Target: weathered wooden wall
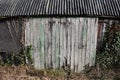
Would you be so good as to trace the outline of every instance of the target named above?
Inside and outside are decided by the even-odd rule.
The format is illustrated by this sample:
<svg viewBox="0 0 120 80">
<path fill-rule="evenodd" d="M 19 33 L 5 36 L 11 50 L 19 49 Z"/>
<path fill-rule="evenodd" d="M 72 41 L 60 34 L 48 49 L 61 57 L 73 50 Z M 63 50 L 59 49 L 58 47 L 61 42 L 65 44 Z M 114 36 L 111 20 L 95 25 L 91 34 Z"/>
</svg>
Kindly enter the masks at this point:
<svg viewBox="0 0 120 80">
<path fill-rule="evenodd" d="M 93 65 L 95 61 L 96 50 L 97 32 L 97 26 L 98 22 L 97 18 L 31 18 L 26 22 L 25 33 L 25 42 L 26 46 L 32 45 L 32 51 L 31 51 L 34 62 L 35 68 L 39 69 L 50 68 L 59 68 L 64 65 L 70 65 L 71 69 L 77 72 L 83 70 L 85 65 Z"/>
</svg>

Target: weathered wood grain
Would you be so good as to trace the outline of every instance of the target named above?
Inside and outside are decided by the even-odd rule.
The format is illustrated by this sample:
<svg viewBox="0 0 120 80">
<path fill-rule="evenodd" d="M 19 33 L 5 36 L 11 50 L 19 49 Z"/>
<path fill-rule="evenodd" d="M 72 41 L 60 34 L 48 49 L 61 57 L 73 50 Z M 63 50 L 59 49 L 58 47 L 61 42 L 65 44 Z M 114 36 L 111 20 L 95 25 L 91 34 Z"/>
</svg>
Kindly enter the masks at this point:
<svg viewBox="0 0 120 80">
<path fill-rule="evenodd" d="M 25 40 L 26 46 L 31 45 L 32 45 L 33 48 L 31 52 L 34 62 L 35 68 L 39 69 L 48 68 L 61 68 L 62 66 L 66 66 L 70 65 L 72 71 L 73 69 L 75 72 L 79 72 L 84 69 L 84 66 L 87 65 L 93 65 L 95 61 L 96 50 L 97 32 L 97 22 L 98 22 L 96 18 L 30 18 L 28 22 L 26 23 L 25 34 Z"/>
</svg>

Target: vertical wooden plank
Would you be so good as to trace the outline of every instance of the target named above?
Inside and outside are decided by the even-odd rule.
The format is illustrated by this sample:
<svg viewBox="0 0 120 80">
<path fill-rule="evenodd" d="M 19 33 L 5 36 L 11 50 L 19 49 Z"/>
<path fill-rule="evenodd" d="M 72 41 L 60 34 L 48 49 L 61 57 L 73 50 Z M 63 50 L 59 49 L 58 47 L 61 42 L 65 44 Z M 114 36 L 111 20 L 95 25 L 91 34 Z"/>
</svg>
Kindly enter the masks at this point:
<svg viewBox="0 0 120 80">
<path fill-rule="evenodd" d="M 61 57 L 60 44 L 60 32 L 61 34 L 60 28 L 61 30 L 60 23 L 60 17 L 58 20 L 58 37 L 59 35 L 58 40 L 58 49 L 59 47 L 58 51 L 59 49 L 58 54 L 58 60 L 59 58 L 58 63 L 58 68 L 60 69 L 62 65 L 61 66 L 61 61 L 60 57 Z"/>
<path fill-rule="evenodd" d="M 91 58 L 92 54 L 91 56 L 91 48 L 92 50 L 91 46 L 92 48 L 91 44 L 92 34 L 92 18 L 90 21 L 90 36 L 89 34 L 90 38 L 90 44 L 89 49 L 90 53 L 89 51 L 90 55 L 90 61 L 89 59 L 90 63 L 89 65 L 91 66 L 92 65 L 91 60 L 92 56 Z"/>
<path fill-rule="evenodd" d="M 83 28 L 82 34 L 83 38 L 83 50 L 82 55 L 83 59 L 82 60 L 83 66 L 82 66 L 84 70 L 85 60 L 85 49 L 86 45 L 85 42 L 86 38 L 85 40 L 86 36 L 85 37 L 86 33 L 85 30 L 86 32 L 86 26 L 85 25 L 86 19 L 84 17 Z"/>
<path fill-rule="evenodd" d="M 77 37 L 76 39 L 77 35 L 77 27 L 76 23 L 77 19 L 74 18 L 74 71 L 76 72 L 77 63 L 76 65 L 77 58 L 76 55 L 77 57 L 77 49 L 76 46 L 77 48 L 76 42 L 77 44 L 77 39 L 76 41 Z"/>
<path fill-rule="evenodd" d="M 72 23 L 69 17 L 68 19 L 68 23 L 69 21 L 68 28 L 68 57 L 69 57 L 68 61 L 69 59 L 68 63 L 71 68 L 71 50 L 72 38 L 71 39 L 72 35 L 71 32 L 72 34 L 71 29 L 72 28 L 71 25 Z"/>
<path fill-rule="evenodd" d="M 75 29 L 74 37 L 75 41 L 74 39 L 74 69 L 76 73 L 77 70 L 77 33 L 78 35 L 77 29 L 78 25 L 77 27 L 77 19 L 75 19 L 74 24 L 74 31 Z"/>
<path fill-rule="evenodd" d="M 31 33 L 30 34 L 31 38 L 30 36 L 30 41 L 32 44 L 33 40 L 33 32 L 35 31 L 32 31 L 33 27 L 32 27 L 34 24 L 34 20 L 35 19 L 31 20 L 31 24 L 29 25 L 31 25 L 30 30 Z"/>
<path fill-rule="evenodd" d="M 94 26 L 95 30 L 95 34 L 94 32 L 95 36 L 94 41 L 95 39 L 94 43 L 95 41 L 94 47 L 95 51 L 94 49 L 94 58 L 93 62 L 94 60 L 93 65 L 95 64 L 96 53 L 97 45 L 97 41 L 98 29 L 98 18 L 94 18 L 95 20 L 95 25 Z"/>
<path fill-rule="evenodd" d="M 53 68 L 53 64 L 52 59 L 53 55 L 52 54 L 52 32 L 53 24 L 51 23 L 52 19 L 50 17 L 48 22 L 49 24 L 49 47 L 48 52 L 49 50 L 48 54 L 49 52 L 49 57 L 50 61 L 48 62 L 51 64 L 47 65 L 50 67 L 48 68 Z"/>
<path fill-rule="evenodd" d="M 30 44 L 30 36 L 29 38 L 30 34 L 29 36 L 30 32 L 30 18 L 29 21 L 28 21 L 24 24 L 26 25 L 25 30 L 25 46 L 31 45 Z"/>
<path fill-rule="evenodd" d="M 55 35 L 55 68 L 58 68 L 59 66 L 59 33 L 58 26 L 59 28 L 58 19 L 55 19 L 55 28 L 56 26 Z"/>
<path fill-rule="evenodd" d="M 57 23 L 57 19 L 54 19 L 55 23 L 54 27 L 55 25 L 55 68 L 57 68 L 58 63 L 57 65 L 58 62 L 57 57 L 58 53 L 56 52 L 58 51 L 57 48 L 58 50 L 57 45 L 58 40 L 57 42 L 58 36 L 56 36 L 58 32 L 58 30 L 57 25 L 58 27 Z"/>
<path fill-rule="evenodd" d="M 36 62 L 35 64 L 37 57 L 35 60 L 34 57 L 35 57 L 37 56 L 33 54 L 34 50 L 34 47 L 32 42 L 32 38 L 33 30 L 32 32 L 33 20 L 31 18 L 30 21 L 28 28 L 29 26 L 28 30 L 29 28 L 28 35 L 30 43 L 30 44 L 27 46 L 32 45 L 32 49 L 31 54 L 32 54 L 34 61 L 35 68 L 37 68 Z M 30 36 L 30 37 L 29 38 L 29 36 Z M 27 40 L 26 39 L 26 41 L 27 41 Z"/>
<path fill-rule="evenodd" d="M 63 47 L 64 51 L 63 56 L 64 54 L 63 59 L 65 67 L 67 63 L 66 64 L 67 56 L 66 57 L 67 53 L 65 52 L 67 52 L 66 45 L 66 29 L 67 31 L 66 24 L 66 18 L 63 18 L 63 24 L 62 22 L 63 26 L 63 39 L 64 43 L 63 44 L 64 46 Z"/>
<path fill-rule="evenodd" d="M 72 48 L 71 61 L 71 65 L 72 63 L 71 67 L 74 71 L 75 69 L 75 47 L 76 37 L 75 39 L 76 35 L 75 37 L 76 33 L 75 24 L 75 19 L 74 18 L 70 19 L 72 20 Z"/>
<path fill-rule="evenodd" d="M 88 24 L 87 26 L 88 22 L 88 18 L 85 18 L 85 21 L 84 26 L 85 24 L 84 31 L 84 46 L 85 44 L 84 50 L 85 54 L 84 52 L 85 59 L 84 60 L 84 65 L 87 65 L 86 61 L 86 57 L 87 53 L 86 54 L 87 46 L 87 36 Z"/>
<path fill-rule="evenodd" d="M 65 31 L 63 23 L 64 22 L 64 18 L 62 18 L 60 23 L 61 27 L 61 43 L 60 41 L 61 47 L 61 65 L 64 66 L 65 62 L 65 50 L 64 47 L 65 49 L 65 45 L 64 42 L 65 44 L 64 38 L 65 40 Z"/>
<path fill-rule="evenodd" d="M 62 24 L 61 22 L 63 29 L 62 28 L 63 32 L 63 35 L 62 33 L 63 39 L 63 57 L 62 55 L 63 59 L 63 64 L 65 67 L 65 60 L 66 56 L 65 58 L 66 52 L 66 46 L 65 33 L 65 27 L 64 22 L 65 24 L 65 18 L 62 19 Z"/>
<path fill-rule="evenodd" d="M 77 52 L 76 51 L 76 33 L 77 35 L 76 29 L 77 25 L 76 27 L 76 19 L 74 19 L 74 70 L 76 73 L 76 56 Z"/>
<path fill-rule="evenodd" d="M 92 18 L 91 20 L 90 23 L 91 21 L 90 32 L 90 36 L 89 34 L 90 38 L 90 45 L 89 49 L 90 53 L 90 67 L 92 64 L 92 60 L 91 62 L 92 58 L 91 56 L 92 56 L 91 50 L 92 52 L 92 47 L 91 43 L 92 39 Z"/>
<path fill-rule="evenodd" d="M 32 19 L 32 23 L 31 24 L 32 26 L 30 27 L 31 29 L 30 30 L 31 34 L 30 32 L 31 36 L 30 34 L 31 42 L 30 40 L 34 54 L 35 65 L 36 66 L 34 67 L 39 69 L 39 65 L 41 65 L 36 63 L 39 61 L 39 56 L 37 55 L 39 55 L 36 51 L 36 46 L 35 48 L 34 40 L 37 40 L 33 38 L 35 38 L 35 36 L 33 35 L 35 32 L 36 24 L 35 21 L 36 23 L 36 19 Z M 33 26 L 34 24 L 35 26 L 35 28 L 33 28 Z M 35 59 L 35 57 L 36 57 L 36 58 Z"/>
<path fill-rule="evenodd" d="M 81 35 L 82 29 L 82 20 L 80 18 L 79 20 L 78 27 L 79 25 L 78 30 L 78 34 L 79 32 L 78 37 L 78 71 L 81 71 L 82 69 L 81 70 L 82 66 L 82 64 L 81 66 L 82 62 L 81 60 L 82 56 L 81 57 L 82 53 L 82 38 L 81 40 L 82 34 Z"/>
<path fill-rule="evenodd" d="M 81 70 L 83 70 L 84 62 L 84 20 L 85 19 L 81 18 L 82 26 L 81 24 L 82 29 L 81 36 Z"/>
<path fill-rule="evenodd" d="M 39 43 L 40 47 L 39 46 L 40 50 L 40 65 L 42 70 L 44 67 L 44 19 L 39 20 L 41 21 L 39 26 L 40 32 L 39 36 L 40 34 L 39 42 L 40 40 L 40 45 Z"/>
<path fill-rule="evenodd" d="M 94 22 L 93 24 L 93 19 L 91 19 L 91 23 L 90 30 L 91 35 L 90 36 L 90 48 L 89 46 L 90 50 L 90 66 L 92 66 L 92 58 L 93 54 L 92 51 L 93 45 L 92 45 L 93 33 L 93 26 Z"/>
<path fill-rule="evenodd" d="M 32 48 L 33 49 L 32 51 L 34 56 L 34 60 L 35 60 L 35 68 L 40 69 L 40 63 L 37 64 L 37 62 L 39 62 L 40 60 L 39 52 L 36 51 L 40 49 L 36 48 L 36 45 L 35 42 L 39 43 L 39 39 L 38 40 L 36 39 L 36 35 L 40 34 L 35 31 L 35 28 L 36 30 L 39 30 L 39 24 L 37 24 L 37 20 L 36 19 L 32 19 L 32 26 L 31 26 L 31 31 L 30 32 L 31 32 L 31 45 L 32 45 Z M 33 26 L 36 26 L 33 28 Z M 39 38 L 39 36 L 38 37 Z M 39 32 L 39 31 L 38 31 Z M 36 32 L 36 33 L 35 33 Z M 37 40 L 37 41 L 36 40 Z"/>
<path fill-rule="evenodd" d="M 52 26 L 54 26 L 50 23 L 51 19 L 49 17 L 48 22 L 48 26 L 49 24 L 48 29 L 48 64 L 49 62 L 48 67 L 51 68 L 53 66 L 52 61 Z"/>
<path fill-rule="evenodd" d="M 84 41 L 85 39 L 85 48 L 84 46 L 85 50 L 84 48 L 85 53 L 84 54 L 85 58 L 84 62 L 84 66 L 89 64 L 86 63 L 86 58 L 87 52 L 86 54 L 87 46 L 87 36 L 88 24 L 87 26 L 88 22 L 88 18 L 85 18 L 85 30 L 84 35 L 85 37 Z"/>
<path fill-rule="evenodd" d="M 70 18 L 68 18 L 67 21 L 67 26 L 68 32 L 67 31 L 68 35 L 67 44 L 68 42 L 67 46 L 68 52 L 67 50 L 67 55 L 68 59 L 67 57 L 68 65 L 70 65 L 71 59 L 70 60 L 71 54 L 70 56 L 71 53 L 70 48 L 71 40 L 70 36 L 71 38 L 71 29 L 70 31 L 71 27 L 70 24 L 71 26 Z"/>
<path fill-rule="evenodd" d="M 51 52 L 52 56 L 52 60 L 53 68 L 55 68 L 55 58 L 54 60 L 55 56 L 55 24 L 52 23 L 52 54 Z M 50 21 L 53 21 L 53 17 L 52 20 Z"/>
<path fill-rule="evenodd" d="M 50 64 L 49 61 L 50 60 L 48 56 L 49 56 L 48 52 L 49 42 L 49 36 L 47 35 L 49 35 L 48 31 L 49 33 L 49 28 L 48 19 L 45 19 L 45 20 L 44 24 L 45 22 L 44 31 L 45 36 L 44 39 L 45 37 L 44 41 L 45 39 L 44 43 L 45 47 L 44 45 L 44 66 L 45 68 L 49 68 L 48 64 Z"/>
<path fill-rule="evenodd" d="M 94 17 L 93 19 L 92 17 L 92 21 L 93 24 L 92 25 L 92 29 L 91 42 L 91 67 L 93 65 L 94 53 L 93 54 L 94 50 L 94 45 L 93 47 L 94 43 L 94 35 L 95 37 L 94 33 L 94 29 L 95 31 L 94 26 L 95 23 L 94 24 Z"/>
<path fill-rule="evenodd" d="M 73 20 L 71 19 L 69 20 L 72 22 L 70 26 L 71 26 L 71 68 L 73 71 L 74 67 L 74 57 L 73 53 L 74 55 L 74 49 L 73 51 L 74 44 L 73 46 L 74 43 L 74 39 L 73 41 L 74 37 L 73 39 L 74 35 L 72 34 L 74 34 L 73 30 L 74 32 L 73 27 Z"/>
<path fill-rule="evenodd" d="M 76 38 L 76 42 L 75 45 L 76 43 L 75 50 L 76 54 L 75 55 L 75 72 L 78 72 L 78 62 L 79 64 L 78 60 L 79 62 L 79 57 L 78 57 L 80 52 L 79 51 L 79 47 L 78 49 L 79 43 L 78 39 L 79 41 L 79 32 L 80 34 L 79 29 L 79 18 L 77 18 L 75 24 L 76 22 L 76 36 L 75 34 Z"/>
<path fill-rule="evenodd" d="M 32 25 L 32 28 L 34 37 L 33 35 L 32 39 L 33 37 L 32 41 L 33 49 L 35 53 L 36 58 L 36 62 L 35 63 L 37 68 L 40 69 L 40 63 L 36 63 L 40 61 L 40 59 L 39 52 L 37 51 L 39 51 L 37 45 L 37 43 L 39 43 L 38 39 L 39 41 L 39 37 L 36 36 L 39 35 L 39 25 L 37 20 L 35 18 L 33 22 L 34 24 L 33 25 L 35 26 L 34 29 Z M 37 41 L 36 42 L 36 40 L 37 40 Z"/>
<path fill-rule="evenodd" d="M 31 37 L 32 38 L 32 46 L 33 46 L 33 49 L 35 53 L 34 53 L 36 58 L 35 63 L 37 68 L 40 69 L 40 63 L 36 63 L 40 61 L 40 56 L 39 56 L 39 52 L 38 52 L 39 50 L 38 50 L 37 43 L 39 43 L 39 41 L 38 41 L 39 40 L 39 37 L 36 36 L 39 34 L 39 25 L 36 19 L 33 20 L 33 24 L 35 26 L 34 29 L 33 26 L 31 27 L 32 29 L 31 30 L 34 30 L 32 31 L 33 33 L 32 35 L 35 35 Z M 38 38 L 38 39 L 37 38 Z M 36 41 L 37 40 L 37 41 Z"/>
<path fill-rule="evenodd" d="M 63 27 L 61 23 L 62 23 L 62 19 L 61 18 L 59 22 L 60 28 L 60 68 L 63 64 L 63 43 L 62 45 L 63 41 Z"/>
<path fill-rule="evenodd" d="M 74 55 L 73 53 L 74 57 L 74 72 L 76 69 L 76 19 L 74 17 L 74 28 L 73 26 L 74 30 Z"/>
<path fill-rule="evenodd" d="M 92 65 L 96 64 L 95 63 L 96 50 L 97 37 L 97 30 L 98 26 L 97 23 L 98 23 L 97 19 L 93 18 L 94 25 L 93 23 L 93 27 L 92 31 L 93 29 L 92 42 L 92 48 L 93 46 L 92 51 Z"/>
<path fill-rule="evenodd" d="M 65 28 L 65 36 L 66 46 L 65 44 L 66 48 L 66 55 L 65 53 L 66 61 L 66 66 L 67 66 L 69 61 L 67 60 L 69 59 L 68 54 L 69 54 L 68 51 L 68 23 L 69 23 L 66 17 L 65 20 L 65 26 L 64 24 Z"/>
<path fill-rule="evenodd" d="M 87 40 L 86 53 L 86 64 L 88 64 L 89 66 L 90 58 L 90 38 L 91 32 L 90 34 L 91 23 L 91 19 L 89 17 L 87 25 L 88 26 L 87 35 Z"/>
</svg>

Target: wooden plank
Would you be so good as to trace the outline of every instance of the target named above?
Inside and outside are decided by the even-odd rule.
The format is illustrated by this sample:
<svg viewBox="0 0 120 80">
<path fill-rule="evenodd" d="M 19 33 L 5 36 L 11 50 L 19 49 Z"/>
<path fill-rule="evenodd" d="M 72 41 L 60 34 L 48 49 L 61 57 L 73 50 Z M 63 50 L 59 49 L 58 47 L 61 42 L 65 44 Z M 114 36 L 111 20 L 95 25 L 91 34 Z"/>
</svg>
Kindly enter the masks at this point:
<svg viewBox="0 0 120 80">
<path fill-rule="evenodd" d="M 46 18 L 44 22 L 45 23 L 44 30 L 45 37 L 43 38 L 45 38 L 44 41 L 45 39 L 44 43 L 45 47 L 44 45 L 44 62 L 45 60 L 44 64 L 45 68 L 49 68 L 48 64 L 49 65 L 50 64 L 49 61 L 49 59 L 50 61 L 48 52 L 49 42 L 49 32 L 48 34 L 49 30 L 49 26 L 48 21 Z M 38 36 L 39 36 L 39 35 L 38 34 Z"/>
<path fill-rule="evenodd" d="M 65 35 L 66 47 L 66 56 L 65 54 L 66 60 L 66 66 L 68 66 L 69 59 L 68 54 L 69 56 L 68 49 L 68 23 L 69 23 L 67 18 L 65 18 Z"/>
<path fill-rule="evenodd" d="M 79 19 L 77 18 L 75 22 L 76 35 L 75 36 L 76 40 L 75 41 L 75 72 L 78 72 L 78 58 L 79 60 L 78 56 L 79 52 L 78 51 L 78 39 L 79 31 L 78 26 L 79 28 L 78 22 L 79 24 Z"/>
<path fill-rule="evenodd" d="M 79 20 L 78 27 L 79 25 L 78 30 L 79 34 L 78 35 L 78 63 L 79 61 L 78 66 L 78 71 L 79 71 L 83 70 L 82 69 L 81 70 L 82 66 L 81 64 L 82 64 L 81 60 L 82 56 L 81 57 L 82 53 L 82 46 L 81 42 L 82 42 L 81 38 L 82 34 L 82 20 L 80 18 Z"/>
<path fill-rule="evenodd" d="M 51 68 L 53 66 L 52 61 L 52 24 L 50 23 L 51 19 L 49 17 L 48 22 L 48 26 L 49 24 L 48 29 L 49 29 L 48 32 L 48 61 L 49 65 L 48 63 L 48 68 Z"/>
<path fill-rule="evenodd" d="M 67 62 L 66 64 L 67 56 L 66 58 L 67 53 L 65 52 L 67 52 L 66 45 L 66 18 L 63 18 L 63 24 L 62 22 L 63 26 L 63 39 L 64 43 L 62 44 L 64 45 L 63 48 L 64 53 L 63 51 L 63 56 L 64 66 L 66 66 Z"/>
<path fill-rule="evenodd" d="M 81 26 L 81 31 L 79 37 L 80 35 L 80 68 L 82 71 L 83 65 L 83 51 L 82 53 L 83 49 L 83 33 L 82 35 L 83 27 L 83 18 L 80 18 L 80 23 L 81 21 L 80 28 Z"/>
<path fill-rule="evenodd" d="M 93 34 L 94 36 L 93 31 L 93 27 L 91 26 L 95 26 L 93 24 L 93 19 L 91 19 L 91 23 L 90 32 L 91 32 L 90 39 L 90 66 L 92 66 L 93 62 L 92 63 L 93 55 L 92 51 L 93 49 L 93 44 L 94 44 L 92 40 L 93 38 Z"/>
<path fill-rule="evenodd" d="M 85 18 L 85 21 L 84 26 L 85 24 L 84 31 L 84 46 L 85 44 L 84 51 L 85 52 L 84 55 L 85 59 L 84 60 L 84 65 L 87 65 L 86 61 L 87 57 L 86 59 L 87 52 L 86 54 L 87 46 L 87 36 L 88 24 L 87 26 L 88 22 L 88 18 Z"/>
<path fill-rule="evenodd" d="M 74 72 L 75 70 L 75 66 L 76 66 L 75 62 L 76 58 L 75 60 L 76 48 L 76 19 L 73 19 L 74 27 L 73 25 L 74 31 L 73 36 L 74 34 L 73 39 L 73 51 L 74 49 L 73 53 L 74 51 L 73 55 L 74 59 L 73 58 L 74 62 Z"/>
<path fill-rule="evenodd" d="M 36 42 L 39 43 L 39 41 L 38 41 L 39 39 L 38 40 L 36 39 L 36 35 L 38 35 L 39 33 L 37 33 L 37 32 L 35 33 L 35 29 L 37 30 L 39 30 L 39 24 L 37 24 L 37 20 L 36 19 L 31 19 L 32 21 L 31 31 L 30 32 L 31 32 L 31 45 L 32 45 L 32 49 L 33 49 L 32 52 L 35 52 L 33 54 L 35 59 L 34 60 L 35 60 L 35 66 L 36 68 L 40 69 L 40 65 L 41 63 L 39 63 L 37 64 L 37 62 L 39 62 L 40 60 L 39 52 L 37 50 L 39 50 L 38 48 L 36 48 Z M 35 28 L 32 27 L 35 26 Z M 39 31 L 38 31 L 39 32 Z M 39 37 L 38 38 L 39 38 Z M 36 40 L 37 40 L 37 41 Z"/>
<path fill-rule="evenodd" d="M 94 19 L 93 17 L 94 22 L 93 29 L 93 52 L 92 50 L 93 56 L 93 61 L 92 59 L 93 64 L 92 65 L 96 64 L 95 63 L 96 51 L 96 49 L 97 45 L 96 47 L 97 43 L 97 36 L 98 24 L 98 19 Z"/>
<path fill-rule="evenodd" d="M 55 35 L 55 68 L 58 68 L 59 66 L 59 32 L 58 27 L 59 27 L 58 23 L 58 19 L 54 19 L 55 21 L 55 28 L 56 26 Z"/>
<path fill-rule="evenodd" d="M 95 19 L 94 18 L 92 19 L 94 24 L 93 23 L 92 31 L 93 29 L 92 34 L 92 66 L 94 64 L 95 56 L 94 54 L 96 53 L 95 50 L 96 52 L 95 47 L 96 47 L 95 44 L 95 34 L 96 36 L 95 32 L 98 32 L 94 30 L 97 29 L 93 26 L 95 26 Z"/>
<path fill-rule="evenodd" d="M 63 65 L 64 60 L 63 62 L 64 57 L 63 59 L 64 55 L 63 57 L 64 51 L 63 47 L 64 49 L 63 45 L 64 41 L 63 40 L 63 24 L 62 26 L 63 19 L 60 19 L 60 23 L 59 21 L 60 27 L 60 67 L 64 66 Z"/>
<path fill-rule="evenodd" d="M 41 64 L 40 65 L 42 70 L 44 67 L 44 20 L 42 19 L 39 26 L 40 32 L 39 36 L 40 34 L 39 42 L 40 40 L 40 45 L 39 43 L 40 47 L 39 46 L 40 49 L 40 62 Z"/>
<path fill-rule="evenodd" d="M 31 45 L 30 44 L 30 36 L 29 38 L 30 34 L 30 20 L 26 22 L 25 25 L 26 25 L 25 30 L 25 46 Z"/>
<path fill-rule="evenodd" d="M 76 28 L 77 28 L 76 21 L 76 19 L 74 19 L 74 70 L 76 73 L 76 57 L 77 53 L 76 42 L 77 41 L 76 39 L 77 35 L 76 37 L 77 33 Z"/>
<path fill-rule="evenodd" d="M 61 34 L 60 29 L 61 29 L 60 24 L 60 19 L 58 19 L 58 37 L 59 35 L 58 40 L 58 49 L 59 47 L 58 52 L 58 67 L 60 70 L 61 66 L 60 61 L 61 63 L 60 56 L 60 51 L 61 53 L 60 48 L 60 32 Z"/>
<path fill-rule="evenodd" d="M 75 30 L 74 26 L 74 22 L 73 24 L 74 20 L 72 19 L 70 20 L 72 21 L 71 28 L 72 26 L 71 31 L 72 35 L 72 39 L 71 48 L 72 46 L 71 51 L 71 69 L 74 70 L 74 39 L 75 41 L 74 36 L 75 32 L 74 28 Z"/>
<path fill-rule="evenodd" d="M 51 23 L 52 25 L 52 60 L 53 68 L 55 68 L 55 31 L 56 27 L 55 24 Z M 53 20 L 54 19 L 50 20 L 53 21 Z"/>
<path fill-rule="evenodd" d="M 88 64 L 89 66 L 90 58 L 90 37 L 91 31 L 90 33 L 91 23 L 91 19 L 89 17 L 87 25 L 88 26 L 87 35 L 87 40 L 86 53 L 86 64 Z"/>
<path fill-rule="evenodd" d="M 81 18 L 82 26 L 81 24 L 82 29 L 81 36 L 81 68 L 83 71 L 84 61 L 84 20 L 85 19 Z"/>
<path fill-rule="evenodd" d="M 89 40 L 90 38 L 89 43 L 89 66 L 91 66 L 91 39 L 92 39 L 91 35 L 92 29 L 91 31 L 92 23 L 91 25 L 92 21 L 90 19 L 90 29 L 89 27 L 90 31 L 89 29 L 90 33 L 89 36 L 90 36 Z"/>
<path fill-rule="evenodd" d="M 30 26 L 31 24 L 30 29 L 30 33 L 31 31 L 30 35 L 30 39 L 31 37 L 30 42 L 32 44 L 29 44 L 33 46 L 32 47 L 33 51 L 31 52 L 34 52 L 34 56 L 35 60 L 34 58 L 35 62 L 35 68 L 38 68 L 39 70 L 40 66 L 39 67 L 40 63 L 38 65 L 37 63 L 39 60 L 39 56 L 37 55 L 39 55 L 36 51 L 35 45 L 34 44 L 34 40 L 35 36 L 33 35 L 35 32 L 33 26 L 34 25 L 36 25 L 35 20 L 36 19 L 32 19 L 31 22 Z M 35 26 L 35 28 L 36 28 L 36 27 Z M 33 30 L 33 31 L 32 32 L 32 30 Z"/>
<path fill-rule="evenodd" d="M 71 35 L 71 28 L 70 24 L 71 26 L 70 18 L 68 18 L 67 21 L 67 25 L 68 33 L 68 37 L 67 42 L 68 42 L 67 46 L 68 52 L 67 50 L 67 55 L 68 59 L 67 57 L 68 65 L 70 65 L 71 59 L 70 60 L 71 54 L 70 46 L 71 44 L 71 37 L 70 39 Z"/>
<path fill-rule="evenodd" d="M 68 28 L 69 28 L 68 31 L 68 57 L 69 57 L 68 61 L 69 59 L 68 63 L 70 66 L 71 68 L 72 63 L 71 65 L 72 59 L 71 60 L 72 56 L 72 23 L 73 25 L 71 18 L 68 18 L 68 23 L 69 21 Z"/>
</svg>

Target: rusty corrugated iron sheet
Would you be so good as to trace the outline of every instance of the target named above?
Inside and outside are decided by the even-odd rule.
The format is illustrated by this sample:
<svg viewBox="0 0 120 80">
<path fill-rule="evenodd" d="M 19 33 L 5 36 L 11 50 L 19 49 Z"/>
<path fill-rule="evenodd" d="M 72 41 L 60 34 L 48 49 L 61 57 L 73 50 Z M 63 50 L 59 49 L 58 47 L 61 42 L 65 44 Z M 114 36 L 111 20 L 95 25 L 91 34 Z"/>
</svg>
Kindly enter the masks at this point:
<svg viewBox="0 0 120 80">
<path fill-rule="evenodd" d="M 120 17 L 120 0 L 0 0 L 0 16 L 31 16 L 35 15 L 33 16 L 39 16 L 37 15 L 42 16 L 51 15 L 56 16 L 54 15 L 59 16 L 111 16 Z"/>
</svg>

